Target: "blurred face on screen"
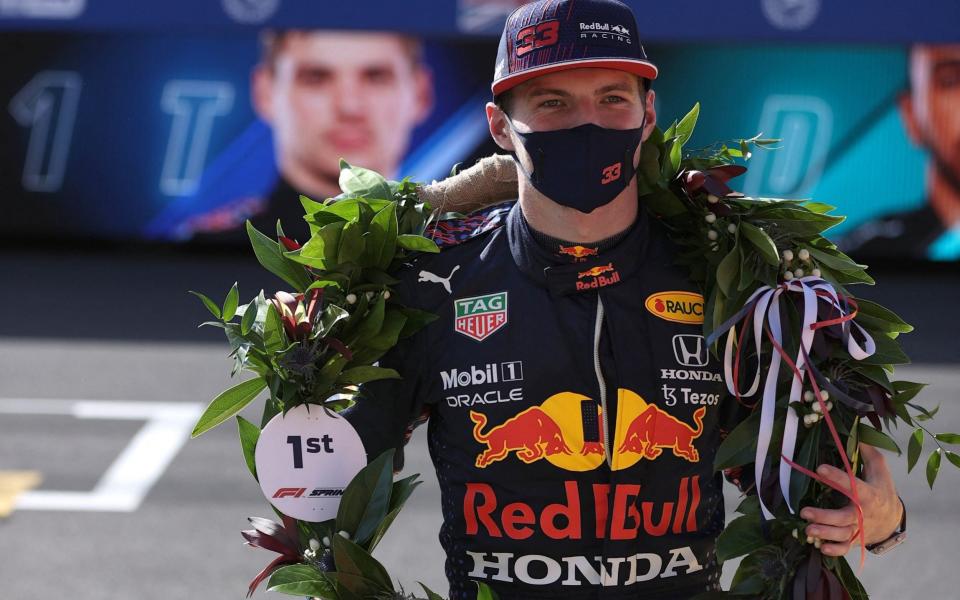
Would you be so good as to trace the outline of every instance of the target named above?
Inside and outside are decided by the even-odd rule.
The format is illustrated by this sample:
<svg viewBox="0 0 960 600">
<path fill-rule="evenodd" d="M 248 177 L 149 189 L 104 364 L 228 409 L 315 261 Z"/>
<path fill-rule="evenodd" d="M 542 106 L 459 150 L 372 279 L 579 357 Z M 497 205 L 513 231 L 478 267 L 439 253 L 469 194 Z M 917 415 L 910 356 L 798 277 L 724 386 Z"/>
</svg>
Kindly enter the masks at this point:
<svg viewBox="0 0 960 600">
<path fill-rule="evenodd" d="M 937 196 L 949 195 L 956 197 L 960 203 L 960 44 L 954 45 L 921 45 L 913 47 L 910 57 L 911 92 L 901 100 L 900 107 L 908 132 L 912 140 L 930 152 L 932 161 L 931 198 L 936 204 Z"/>
<path fill-rule="evenodd" d="M 338 194 L 339 158 L 392 177 L 407 149 L 412 131 L 427 115 L 432 105 L 432 92 L 429 72 L 419 60 L 417 42 L 397 34 L 313 31 L 286 32 L 277 40 L 272 59 L 256 67 L 253 78 L 254 102 L 257 113 L 272 126 L 279 170 L 294 187 L 307 194 L 322 198 Z"/>
</svg>

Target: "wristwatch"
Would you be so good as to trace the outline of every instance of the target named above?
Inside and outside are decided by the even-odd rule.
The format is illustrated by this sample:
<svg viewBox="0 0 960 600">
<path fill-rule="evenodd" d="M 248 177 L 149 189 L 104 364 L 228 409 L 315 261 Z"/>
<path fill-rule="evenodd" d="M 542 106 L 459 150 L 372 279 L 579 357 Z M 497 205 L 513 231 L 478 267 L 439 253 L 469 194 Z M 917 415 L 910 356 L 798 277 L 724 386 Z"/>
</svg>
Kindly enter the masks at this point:
<svg viewBox="0 0 960 600">
<path fill-rule="evenodd" d="M 867 545 L 866 549 L 870 552 L 876 555 L 882 555 L 888 552 L 903 542 L 904 542 L 907 536 L 906 529 L 906 510 L 902 498 L 898 498 L 903 508 L 902 519 L 897 529 L 886 539 L 877 543 Z"/>
</svg>

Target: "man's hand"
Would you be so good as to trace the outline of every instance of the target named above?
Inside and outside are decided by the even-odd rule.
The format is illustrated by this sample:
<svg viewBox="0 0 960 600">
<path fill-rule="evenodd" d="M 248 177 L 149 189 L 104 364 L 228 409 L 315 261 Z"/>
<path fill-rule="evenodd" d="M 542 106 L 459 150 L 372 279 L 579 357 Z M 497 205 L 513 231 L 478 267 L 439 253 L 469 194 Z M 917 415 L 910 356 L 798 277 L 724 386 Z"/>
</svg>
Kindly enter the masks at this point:
<svg viewBox="0 0 960 600">
<path fill-rule="evenodd" d="M 865 539 L 867 545 L 885 540 L 897 529 L 901 521 L 903 507 L 898 497 L 892 477 L 882 453 L 874 447 L 860 443 L 860 455 L 864 463 L 864 479 L 855 479 L 858 495 L 862 506 Z M 811 523 L 805 529 L 806 535 L 822 539 L 821 553 L 830 556 L 842 556 L 850 550 L 857 537 L 857 511 L 851 503 L 841 509 L 825 509 L 805 506 L 799 515 Z M 844 490 L 850 491 L 850 481 L 847 472 L 829 465 L 821 465 L 817 470 L 818 475 L 836 484 Z"/>
</svg>

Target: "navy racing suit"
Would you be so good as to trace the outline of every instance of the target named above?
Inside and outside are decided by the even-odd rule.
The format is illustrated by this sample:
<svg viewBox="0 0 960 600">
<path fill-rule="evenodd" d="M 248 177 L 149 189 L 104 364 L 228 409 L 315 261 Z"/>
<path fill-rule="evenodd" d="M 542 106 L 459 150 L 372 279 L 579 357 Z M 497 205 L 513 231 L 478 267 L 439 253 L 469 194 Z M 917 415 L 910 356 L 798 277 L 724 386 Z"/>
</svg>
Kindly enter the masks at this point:
<svg viewBox="0 0 960 600">
<path fill-rule="evenodd" d="M 704 302 L 699 290 L 674 262 L 676 251 L 660 224 L 643 209 L 626 236 L 604 251 L 584 245 L 546 247 L 535 238 L 516 202 L 484 210 L 460 222 L 442 223 L 434 232 L 445 247 L 440 254 L 421 255 L 399 274 L 398 297 L 403 304 L 432 312 L 440 317 L 382 357 L 380 366 L 398 369 L 403 379 L 367 383 L 357 404 L 345 413 L 362 437 L 370 460 L 389 448 L 401 448 L 412 425 L 428 417 L 429 448 L 442 491 L 443 526 L 440 532 L 452 600 L 476 598 L 475 580 L 489 584 L 503 600 L 541 598 L 680 599 L 718 588 L 719 572 L 714 543 L 724 524 L 722 479 L 712 468 L 728 403 L 718 361 L 708 353 L 702 332 Z"/>
</svg>

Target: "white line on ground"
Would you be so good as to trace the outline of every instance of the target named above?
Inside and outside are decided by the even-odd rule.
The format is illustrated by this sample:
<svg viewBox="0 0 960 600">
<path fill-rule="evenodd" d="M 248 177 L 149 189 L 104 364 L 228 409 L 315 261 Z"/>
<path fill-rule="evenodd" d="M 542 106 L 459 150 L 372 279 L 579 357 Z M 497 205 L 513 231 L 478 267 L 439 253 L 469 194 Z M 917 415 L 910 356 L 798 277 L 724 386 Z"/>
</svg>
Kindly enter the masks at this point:
<svg viewBox="0 0 960 600">
<path fill-rule="evenodd" d="M 90 492 L 39 490 L 24 493 L 17 499 L 16 510 L 25 510 L 131 512 L 136 510 L 186 441 L 203 408 L 201 404 L 189 403 L 46 399 L 0 399 L 0 414 L 41 415 L 71 415 L 80 419 L 147 420 L 146 424 L 141 428 L 107 470 L 94 488 Z"/>
</svg>

